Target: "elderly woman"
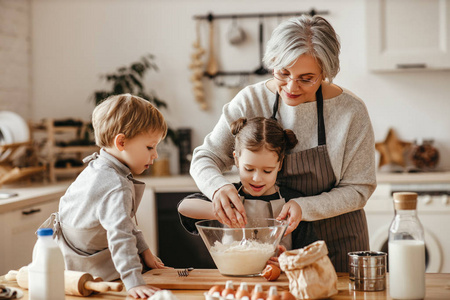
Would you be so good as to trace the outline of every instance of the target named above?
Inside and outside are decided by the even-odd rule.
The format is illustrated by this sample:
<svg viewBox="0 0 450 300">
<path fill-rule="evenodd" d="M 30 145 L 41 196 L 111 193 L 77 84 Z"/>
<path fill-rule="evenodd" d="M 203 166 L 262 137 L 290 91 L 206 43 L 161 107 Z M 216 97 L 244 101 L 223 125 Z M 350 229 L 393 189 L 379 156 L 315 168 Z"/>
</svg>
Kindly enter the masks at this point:
<svg viewBox="0 0 450 300">
<path fill-rule="evenodd" d="M 369 250 L 367 222 L 363 208 L 376 186 L 373 130 L 366 107 L 360 99 L 349 91 L 332 83 L 339 70 L 340 42 L 332 26 L 321 16 L 312 17 L 304 15 L 281 23 L 274 31 L 267 45 L 264 61 L 265 65 L 273 71 L 273 78 L 247 87 L 240 91 L 232 101 L 224 106 L 222 115 L 212 132 L 206 136 L 203 144 L 195 149 L 190 172 L 202 192 L 212 200 L 215 215 L 220 222 L 236 227 L 246 224 L 245 210 L 234 186 L 221 175 L 233 165 L 233 137 L 230 132 L 230 124 L 241 117 L 250 118 L 260 116 L 276 118 L 284 128 L 293 130 L 300 142 L 284 159 L 282 170 L 278 173 L 278 184 L 300 191 L 307 196 L 290 200 L 300 206 L 302 214 L 298 216 L 298 223 L 289 225 L 288 232 L 292 231 L 301 220 L 312 221 L 318 238 L 324 240 L 328 246 L 330 258 L 337 271 L 348 271 L 347 252 Z"/>
</svg>

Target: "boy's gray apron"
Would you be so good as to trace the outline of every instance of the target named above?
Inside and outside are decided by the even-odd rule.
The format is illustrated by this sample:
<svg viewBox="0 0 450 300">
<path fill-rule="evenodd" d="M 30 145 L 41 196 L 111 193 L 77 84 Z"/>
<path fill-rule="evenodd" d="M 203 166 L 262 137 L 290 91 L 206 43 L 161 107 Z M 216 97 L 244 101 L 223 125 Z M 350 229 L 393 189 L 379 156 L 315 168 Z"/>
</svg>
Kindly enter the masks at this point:
<svg viewBox="0 0 450 300">
<path fill-rule="evenodd" d="M 243 202 L 245 210 L 248 216 L 249 215 L 260 218 L 276 218 L 280 213 L 286 201 L 281 195 L 277 187 L 277 192 L 279 196 L 279 199 L 272 200 L 268 201 L 256 199 L 246 199 L 244 196 L 240 195 L 241 201 Z M 292 238 L 290 233 L 282 238 L 280 244 L 286 247 L 286 249 L 292 249 Z M 243 186 L 241 186 L 238 191 L 239 192 Z"/>
<path fill-rule="evenodd" d="M 284 160 L 282 169 L 278 176 L 278 182 L 280 186 L 285 186 L 299 191 L 308 196 L 317 195 L 329 191 L 335 186 L 336 180 L 329 157 L 327 150 L 326 143 L 325 125 L 323 115 L 323 99 L 321 87 L 316 92 L 317 113 L 318 121 L 318 145 L 317 147 L 286 155 Z M 369 244 L 367 223 L 364 209 L 351 212 L 334 217 L 312 222 L 318 238 L 322 239 L 326 242 L 329 252 L 329 256 L 337 272 L 348 272 L 348 261 L 347 252 L 369 250 Z M 272 118 L 276 119 L 279 102 L 279 96 L 277 93 L 273 111 Z"/>
<path fill-rule="evenodd" d="M 51 215 L 40 227 L 54 228 L 54 236 L 64 256 L 66 269 L 70 270 L 87 272 L 95 276 L 100 276 L 104 281 L 109 281 L 120 278 L 120 276 L 115 267 L 112 258 L 110 250 L 108 248 L 107 232 L 100 224 L 96 227 L 85 229 L 74 228 L 66 225 L 60 220 L 58 211 Z M 135 215 L 143 195 L 145 187 L 145 184 L 129 176 L 129 178 L 133 183 L 134 187 L 133 200 L 133 207 L 131 217 L 135 217 Z M 79 250 L 86 249 L 87 251 Z"/>
</svg>

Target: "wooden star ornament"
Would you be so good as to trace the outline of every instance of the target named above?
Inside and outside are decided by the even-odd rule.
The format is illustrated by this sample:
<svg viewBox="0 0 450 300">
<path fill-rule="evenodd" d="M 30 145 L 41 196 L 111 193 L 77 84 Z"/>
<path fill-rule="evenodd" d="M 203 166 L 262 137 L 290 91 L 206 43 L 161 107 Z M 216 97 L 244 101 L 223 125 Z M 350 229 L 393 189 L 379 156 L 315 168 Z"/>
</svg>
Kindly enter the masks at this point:
<svg viewBox="0 0 450 300">
<path fill-rule="evenodd" d="M 386 164 L 395 164 L 400 166 L 405 167 L 405 153 L 412 144 L 409 142 L 401 141 L 397 136 L 392 128 L 390 128 L 386 137 L 386 139 L 382 142 L 376 143 L 375 146 L 376 150 L 379 151 L 380 155 L 379 167 L 380 167 Z"/>
</svg>

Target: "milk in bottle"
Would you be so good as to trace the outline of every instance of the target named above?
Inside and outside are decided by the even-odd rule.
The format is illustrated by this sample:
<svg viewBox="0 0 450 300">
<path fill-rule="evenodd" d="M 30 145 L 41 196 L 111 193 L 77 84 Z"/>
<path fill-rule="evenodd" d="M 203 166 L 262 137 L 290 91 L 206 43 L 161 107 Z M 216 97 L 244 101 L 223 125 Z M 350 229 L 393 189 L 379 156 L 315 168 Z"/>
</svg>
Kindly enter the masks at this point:
<svg viewBox="0 0 450 300">
<path fill-rule="evenodd" d="M 390 227 L 388 247 L 390 295 L 393 299 L 423 299 L 425 296 L 425 254 L 424 231 L 416 213 L 417 193 L 394 193 L 394 200 L 395 214 L 394 219 Z"/>
<path fill-rule="evenodd" d="M 57 244 L 53 239 L 53 230 L 50 228 L 41 228 L 37 230 L 38 239 L 33 250 L 33 255 L 32 262 L 28 267 L 29 295 L 29 300 L 60 300 L 65 298 L 64 273 L 65 265 L 63 256 Z"/>
</svg>

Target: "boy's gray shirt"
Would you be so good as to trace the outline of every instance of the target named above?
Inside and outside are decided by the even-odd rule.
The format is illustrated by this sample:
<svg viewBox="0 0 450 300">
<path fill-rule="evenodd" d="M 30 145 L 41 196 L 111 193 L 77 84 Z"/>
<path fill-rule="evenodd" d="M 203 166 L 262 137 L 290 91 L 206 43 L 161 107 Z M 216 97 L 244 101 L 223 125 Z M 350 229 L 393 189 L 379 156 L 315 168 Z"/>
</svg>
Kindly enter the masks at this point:
<svg viewBox="0 0 450 300">
<path fill-rule="evenodd" d="M 140 200 L 135 198 L 135 192 L 134 183 L 146 185 L 134 179 L 131 174 L 130 169 L 113 156 L 101 149 L 100 154 L 94 153 L 89 164 L 69 187 L 64 196 L 60 199 L 59 210 L 60 222 L 64 225 L 81 231 L 86 231 L 96 228 L 100 228 L 95 242 L 91 243 L 92 237 L 86 237 L 87 240 L 79 239 L 69 241 L 73 246 L 87 254 L 93 254 L 105 249 L 98 249 L 99 243 L 108 247 L 111 253 L 111 258 L 127 290 L 136 286 L 146 284 L 141 274 L 142 270 L 139 254 L 148 248 L 142 233 L 133 222 Z M 97 240 L 104 238 L 104 242 Z"/>
</svg>

